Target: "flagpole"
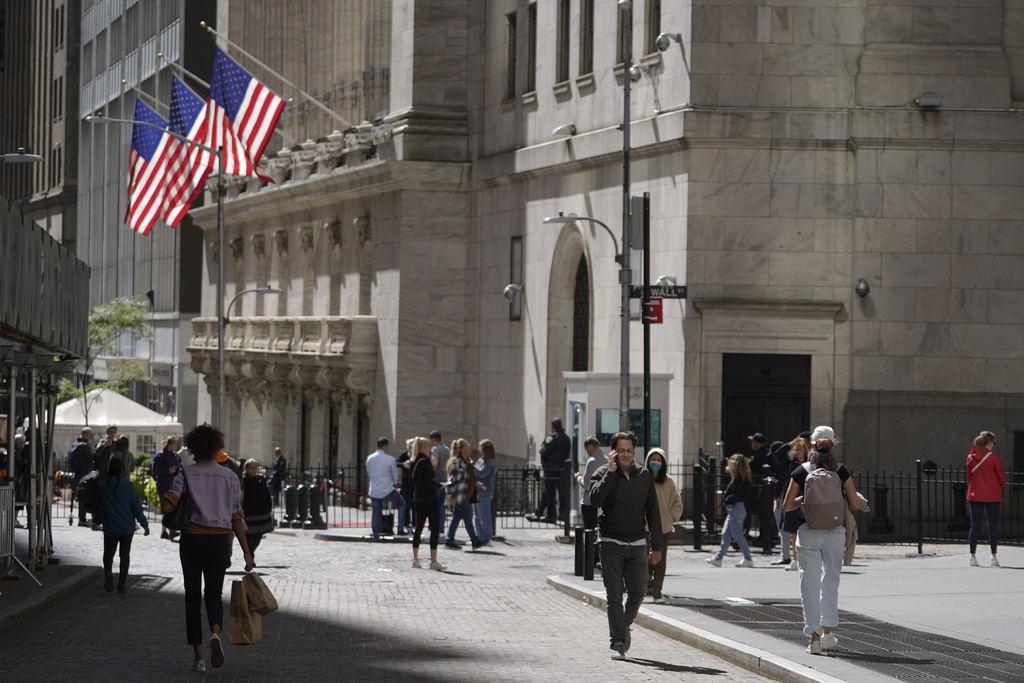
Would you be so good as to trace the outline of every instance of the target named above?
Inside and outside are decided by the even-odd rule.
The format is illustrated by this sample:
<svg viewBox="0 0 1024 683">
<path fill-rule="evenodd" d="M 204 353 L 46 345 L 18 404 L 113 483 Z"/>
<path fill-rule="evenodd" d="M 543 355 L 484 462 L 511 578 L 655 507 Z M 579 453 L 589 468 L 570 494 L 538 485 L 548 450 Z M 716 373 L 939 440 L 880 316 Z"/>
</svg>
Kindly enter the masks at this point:
<svg viewBox="0 0 1024 683">
<path fill-rule="evenodd" d="M 224 432 L 227 428 L 225 417 L 225 328 L 223 304 L 224 300 L 224 263 L 225 259 L 224 244 L 224 197 L 226 190 L 224 167 L 224 149 L 222 145 L 217 148 L 218 165 L 217 210 L 218 232 L 218 282 L 217 286 L 218 352 L 217 416 L 215 424 Z"/>
<path fill-rule="evenodd" d="M 352 123 L 336 112 L 329 108 L 311 95 L 300 89 L 299 87 L 233 42 L 225 36 L 219 33 L 203 21 L 200 26 L 216 37 L 222 40 L 229 46 L 243 55 L 293 89 L 305 99 L 342 124 L 347 128 L 353 127 Z"/>
<path fill-rule="evenodd" d="M 169 107 L 154 97 L 146 93 L 134 85 L 128 83 L 126 79 L 122 79 L 122 85 L 125 85 L 133 91 L 138 96 L 149 102 L 152 106 L 159 107 L 169 112 Z"/>
<path fill-rule="evenodd" d="M 163 53 L 158 53 L 157 58 L 167 63 L 168 66 L 175 70 L 180 74 L 191 78 L 197 82 L 208 90 L 211 88 L 210 84 L 175 62 L 168 59 L 163 56 Z"/>
<path fill-rule="evenodd" d="M 167 134 L 183 143 L 197 147 L 209 153 L 217 154 L 219 164 L 217 195 L 218 207 L 217 211 L 218 253 L 217 311 L 218 323 L 218 368 L 217 372 L 218 380 L 216 403 L 217 403 L 217 413 L 214 420 L 223 430 L 225 385 L 225 368 L 224 364 L 225 346 L 223 309 L 224 291 L 224 198 L 226 187 L 224 170 L 223 146 L 215 149 L 147 121 L 139 121 L 90 115 L 83 120 L 90 123 L 112 123 L 147 126 Z"/>
</svg>

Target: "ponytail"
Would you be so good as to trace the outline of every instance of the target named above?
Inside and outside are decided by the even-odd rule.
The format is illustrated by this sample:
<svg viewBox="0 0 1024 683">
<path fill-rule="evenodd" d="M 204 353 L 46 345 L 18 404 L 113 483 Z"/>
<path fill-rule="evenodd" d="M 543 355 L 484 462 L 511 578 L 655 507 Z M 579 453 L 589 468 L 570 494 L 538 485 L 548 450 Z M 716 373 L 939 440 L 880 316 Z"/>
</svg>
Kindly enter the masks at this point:
<svg viewBox="0 0 1024 683">
<path fill-rule="evenodd" d="M 979 433 L 979 434 L 974 440 L 974 445 L 980 448 L 984 448 L 987 444 L 994 443 L 995 439 L 995 436 L 993 432 L 985 430 Z"/>
<path fill-rule="evenodd" d="M 824 468 L 833 471 L 837 471 L 839 466 L 833 453 L 834 444 L 832 440 L 826 437 L 819 437 L 815 442 L 814 449 L 809 455 L 808 460 L 811 464 L 813 469 L 820 468 Z"/>
</svg>

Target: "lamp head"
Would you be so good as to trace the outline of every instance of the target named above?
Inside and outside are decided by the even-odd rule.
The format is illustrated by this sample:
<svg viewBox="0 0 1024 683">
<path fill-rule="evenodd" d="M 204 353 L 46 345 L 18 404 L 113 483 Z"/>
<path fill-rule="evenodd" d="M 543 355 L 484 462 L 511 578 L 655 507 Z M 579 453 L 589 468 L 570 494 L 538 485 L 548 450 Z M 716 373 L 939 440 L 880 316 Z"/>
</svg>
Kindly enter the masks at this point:
<svg viewBox="0 0 1024 683">
<path fill-rule="evenodd" d="M 858 280 L 855 286 L 855 292 L 859 297 L 864 298 L 870 291 L 870 286 L 868 282 L 863 278 Z"/>
<path fill-rule="evenodd" d="M 577 130 L 575 125 L 571 123 L 563 124 L 558 126 L 552 131 L 552 135 L 566 135 L 573 136 L 577 134 Z"/>
<path fill-rule="evenodd" d="M 558 223 L 563 224 L 576 222 L 578 217 L 570 215 L 571 216 L 562 215 L 561 213 L 557 216 L 552 216 L 544 218 L 543 223 Z"/>
<path fill-rule="evenodd" d="M 928 92 L 914 99 L 914 103 L 918 108 L 932 110 L 940 109 L 942 106 L 942 99 L 940 95 Z"/>
<path fill-rule="evenodd" d="M 631 0 L 618 0 L 618 8 L 622 11 L 626 11 L 632 9 L 632 4 Z"/>
<path fill-rule="evenodd" d="M 513 283 L 508 285 L 504 288 L 503 293 L 504 297 L 510 302 L 514 300 L 517 294 L 523 292 L 523 287 L 521 284 Z"/>
<path fill-rule="evenodd" d="M 629 71 L 629 75 L 630 81 L 634 83 L 640 81 L 643 74 L 643 70 L 641 66 L 635 65 L 630 67 Z"/>
</svg>

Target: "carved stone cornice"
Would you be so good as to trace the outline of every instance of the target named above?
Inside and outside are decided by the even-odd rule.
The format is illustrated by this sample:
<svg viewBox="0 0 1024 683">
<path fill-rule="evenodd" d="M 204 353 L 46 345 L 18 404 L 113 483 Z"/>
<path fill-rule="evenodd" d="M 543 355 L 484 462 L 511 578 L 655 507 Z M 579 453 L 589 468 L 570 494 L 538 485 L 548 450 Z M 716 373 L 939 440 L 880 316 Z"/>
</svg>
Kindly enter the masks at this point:
<svg viewBox="0 0 1024 683">
<path fill-rule="evenodd" d="M 330 397 L 336 406 L 338 411 L 343 415 L 351 415 L 353 410 L 354 400 L 354 396 L 352 392 L 347 390 L 330 391 Z"/>
<path fill-rule="evenodd" d="M 287 258 L 288 254 L 289 238 L 288 231 L 284 229 L 279 229 L 274 232 L 274 237 L 278 254 L 282 258 Z"/>
<path fill-rule="evenodd" d="M 217 240 L 209 242 L 211 258 L 214 263 L 219 263 L 219 244 Z"/>
<path fill-rule="evenodd" d="M 251 238 L 253 245 L 254 254 L 258 262 L 262 262 L 265 257 L 265 252 L 266 240 L 265 235 L 261 233 L 253 234 Z"/>
<path fill-rule="evenodd" d="M 322 409 L 324 406 L 326 398 L 326 393 L 323 388 L 316 387 L 304 386 L 303 390 L 306 400 L 314 404 L 317 408 Z"/>
<path fill-rule="evenodd" d="M 315 234 L 313 228 L 310 226 L 305 226 L 299 229 L 299 233 L 301 244 L 303 251 L 307 256 L 311 254 L 315 245 Z"/>
<path fill-rule="evenodd" d="M 323 228 L 328 234 L 331 245 L 332 253 L 336 252 L 340 255 L 342 244 L 342 225 L 341 221 L 328 221 L 323 224 Z"/>
</svg>

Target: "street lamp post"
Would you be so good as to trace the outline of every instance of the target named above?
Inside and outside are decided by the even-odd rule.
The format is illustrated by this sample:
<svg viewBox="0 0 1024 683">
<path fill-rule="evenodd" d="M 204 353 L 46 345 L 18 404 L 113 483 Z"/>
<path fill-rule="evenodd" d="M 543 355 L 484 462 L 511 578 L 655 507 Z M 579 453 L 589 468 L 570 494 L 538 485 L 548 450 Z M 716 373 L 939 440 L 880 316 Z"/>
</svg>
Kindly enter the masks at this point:
<svg viewBox="0 0 1024 683">
<path fill-rule="evenodd" d="M 622 21 L 623 33 L 623 78 L 624 96 L 623 133 L 623 182 L 622 205 L 622 251 L 619 277 L 622 289 L 621 314 L 620 384 L 620 408 L 619 429 L 624 432 L 629 430 L 629 319 L 631 274 L 630 263 L 630 241 L 628 236 L 630 221 L 630 108 L 632 49 L 632 23 L 633 17 L 631 0 L 619 0 L 618 7 L 624 14 Z"/>
<path fill-rule="evenodd" d="M 44 161 L 43 157 L 39 155 L 26 153 L 24 148 L 18 148 L 18 153 L 0 154 L 0 193 L 2 193 L 2 178 L 3 168 L 6 163 L 38 163 Z"/>
<path fill-rule="evenodd" d="M 225 323 L 223 302 L 224 298 L 224 198 L 226 190 L 223 147 L 213 148 L 195 141 L 149 122 L 90 115 L 85 117 L 85 121 L 91 123 L 113 123 L 133 125 L 145 125 L 167 134 L 184 143 L 216 155 L 218 160 L 217 208 L 218 255 L 217 311 L 218 329 L 217 371 L 218 375 L 217 398 L 217 411 L 213 422 L 223 428 L 225 392 L 225 350 L 224 327 Z"/>
<path fill-rule="evenodd" d="M 236 300 L 246 293 L 271 294 L 279 294 L 283 293 L 283 290 L 268 285 L 264 287 L 252 288 L 238 292 L 229 303 L 226 310 L 223 321 L 225 325 L 230 323 L 229 317 L 231 309 Z"/>
</svg>

